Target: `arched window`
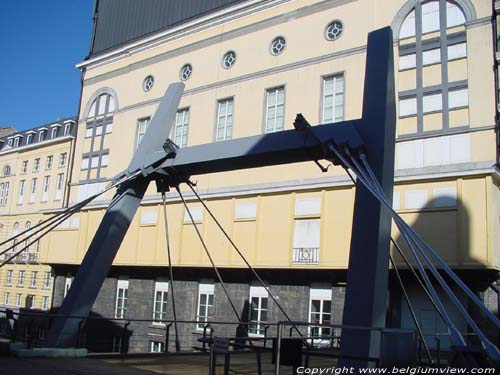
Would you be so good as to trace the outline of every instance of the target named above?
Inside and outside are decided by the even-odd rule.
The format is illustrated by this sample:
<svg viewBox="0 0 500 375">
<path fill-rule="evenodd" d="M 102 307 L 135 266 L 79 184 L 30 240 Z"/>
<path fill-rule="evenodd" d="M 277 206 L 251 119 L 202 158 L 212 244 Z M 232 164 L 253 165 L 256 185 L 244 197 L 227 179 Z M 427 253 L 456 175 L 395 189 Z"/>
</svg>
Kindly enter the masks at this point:
<svg viewBox="0 0 500 375">
<path fill-rule="evenodd" d="M 24 253 L 27 254 L 29 253 L 29 248 L 28 244 L 30 243 L 30 240 L 26 239 L 24 242 L 23 247 L 25 247 Z M 25 225 L 25 229 L 27 230 L 31 229 L 31 222 L 29 221 L 27 221 Z M 28 232 L 27 234 L 29 234 Z"/>
<path fill-rule="evenodd" d="M 93 101 L 88 112 L 87 117 L 88 118 L 96 117 L 109 114 L 115 111 L 116 107 L 114 97 L 108 93 L 104 93 L 97 96 Z"/>
<path fill-rule="evenodd" d="M 3 170 L 3 176 L 6 177 L 11 175 L 11 169 L 10 165 L 5 165 L 4 169 Z"/>
<path fill-rule="evenodd" d="M 18 222 L 15 222 L 13 226 L 13 236 L 15 236 L 19 234 L 20 226 Z M 14 248 L 11 250 L 15 252 L 17 247 L 18 240 L 16 237 L 13 241 Z"/>
<path fill-rule="evenodd" d="M 415 1 L 412 9 L 408 10 L 400 25 L 399 32 L 399 128 L 398 133 L 402 135 L 421 134 L 429 131 L 446 132 L 449 128 L 468 127 L 468 89 L 466 60 L 467 56 L 467 45 L 465 25 L 466 16 L 459 3 L 465 1 L 439 0 Z"/>
</svg>

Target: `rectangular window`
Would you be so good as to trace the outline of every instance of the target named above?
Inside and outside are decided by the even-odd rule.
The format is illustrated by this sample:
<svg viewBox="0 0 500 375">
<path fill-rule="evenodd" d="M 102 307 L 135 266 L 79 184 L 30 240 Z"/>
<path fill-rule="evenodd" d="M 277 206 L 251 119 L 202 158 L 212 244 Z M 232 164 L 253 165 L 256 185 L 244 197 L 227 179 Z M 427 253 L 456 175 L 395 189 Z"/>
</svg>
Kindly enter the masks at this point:
<svg viewBox="0 0 500 375">
<path fill-rule="evenodd" d="M 26 160 L 22 162 L 22 166 L 21 171 L 23 173 L 27 173 L 28 165 L 28 161 Z"/>
<path fill-rule="evenodd" d="M 45 272 L 43 287 L 44 289 L 48 289 L 50 288 L 51 280 L 51 272 Z"/>
<path fill-rule="evenodd" d="M 49 308 L 49 297 L 47 296 L 42 296 L 42 310 L 48 310 Z"/>
<path fill-rule="evenodd" d="M 38 172 L 40 169 L 40 158 L 36 158 L 34 161 L 33 171 L 36 172 Z"/>
<path fill-rule="evenodd" d="M 42 198 L 42 202 L 46 202 L 48 199 L 48 195 L 50 183 L 50 176 L 44 176 L 43 185 Z"/>
<path fill-rule="evenodd" d="M 237 202 L 236 201 L 235 206 L 234 218 L 237 220 L 255 219 L 257 215 L 257 204 L 253 202 Z"/>
<path fill-rule="evenodd" d="M 59 200 L 62 198 L 64 182 L 64 174 L 62 173 L 57 175 L 56 186 L 55 200 Z"/>
<path fill-rule="evenodd" d="M 317 264 L 319 260 L 320 236 L 320 219 L 296 219 L 294 221 L 293 264 L 294 263 Z"/>
<path fill-rule="evenodd" d="M 264 335 L 265 331 L 265 324 L 268 318 L 268 294 L 265 288 L 261 287 L 251 286 L 250 289 L 250 313 L 249 317 L 250 321 L 249 330 L 249 334 L 254 335 Z"/>
<path fill-rule="evenodd" d="M 112 351 L 112 352 L 116 353 L 120 353 L 121 351 L 122 344 L 122 340 L 121 336 L 113 336 Z"/>
<path fill-rule="evenodd" d="M 35 305 L 35 295 L 27 295 L 26 300 L 26 308 L 33 309 Z"/>
<path fill-rule="evenodd" d="M 266 91 L 266 102 L 265 133 L 269 133 L 279 131 L 284 129 L 284 114 L 285 96 L 285 92 L 284 87 L 280 87 L 272 89 Z"/>
<path fill-rule="evenodd" d="M 429 65 L 439 63 L 441 62 L 441 52 L 439 48 L 435 49 L 434 49 L 423 51 L 423 65 Z"/>
<path fill-rule="evenodd" d="M 24 200 L 25 182 L 25 180 L 20 180 L 19 188 L 18 201 L 17 203 L 20 204 L 22 204 Z"/>
<path fill-rule="evenodd" d="M 408 98 L 406 99 L 400 99 L 399 102 L 399 116 L 409 116 L 416 115 L 417 111 L 417 99 L 415 98 Z"/>
<path fill-rule="evenodd" d="M 18 279 L 18 286 L 20 287 L 24 286 L 25 275 L 25 271 L 21 270 L 20 272 L 19 270 Z"/>
<path fill-rule="evenodd" d="M 52 168 L 53 160 L 53 155 L 49 155 L 48 157 L 47 155 L 46 162 L 46 169 L 50 169 Z"/>
<path fill-rule="evenodd" d="M 214 314 L 214 284 L 204 284 L 200 283 L 199 287 L 198 306 L 196 319 L 199 323 L 195 326 L 199 330 L 203 330 L 206 324 L 201 322 L 209 322 L 209 320 L 213 318 Z"/>
<path fill-rule="evenodd" d="M 174 141 L 179 147 L 183 147 L 187 146 L 188 133 L 189 125 L 189 109 L 184 109 L 177 111 L 176 118 L 176 122 L 174 130 Z"/>
<path fill-rule="evenodd" d="M 8 270 L 7 272 L 6 283 L 7 286 L 11 286 L 12 284 L 13 275 L 13 271 L 12 270 Z"/>
<path fill-rule="evenodd" d="M 97 126 L 95 129 L 95 136 L 99 136 L 102 135 L 102 126 Z"/>
<path fill-rule="evenodd" d="M 91 159 L 91 164 L 90 168 L 98 168 L 99 164 L 99 156 L 92 156 Z"/>
<path fill-rule="evenodd" d="M 403 55 L 399 57 L 399 70 L 403 70 L 415 68 L 416 66 L 416 55 L 415 53 L 407 55 Z"/>
<path fill-rule="evenodd" d="M 441 92 L 436 94 L 424 95 L 423 98 L 423 112 L 425 113 L 437 111 L 441 111 L 442 109 L 442 96 Z"/>
<path fill-rule="evenodd" d="M 0 183 L 0 205 L 1 207 L 5 207 L 6 206 L 8 201 L 9 187 L 9 182 L 3 182 L 5 183 Z"/>
<path fill-rule="evenodd" d="M 41 142 L 45 140 L 46 139 L 46 135 L 47 131 L 45 130 L 41 130 L 39 133 L 39 142 Z"/>
<path fill-rule="evenodd" d="M 26 144 L 28 145 L 33 143 L 34 138 L 34 134 L 32 133 L 28 134 L 27 137 Z"/>
<path fill-rule="evenodd" d="M 127 306 L 128 298 L 128 294 L 129 280 L 118 280 L 116 299 L 115 310 L 115 318 L 122 318 L 126 317 Z"/>
<path fill-rule="evenodd" d="M 14 144 L 13 147 L 15 148 L 19 147 L 20 139 L 20 137 L 16 137 L 14 140 Z"/>
<path fill-rule="evenodd" d="M 30 195 L 30 199 L 29 202 L 31 203 L 35 202 L 36 196 L 37 182 L 37 178 L 32 178 L 31 185 Z"/>
<path fill-rule="evenodd" d="M 52 128 L 51 131 L 51 139 L 53 139 L 57 137 L 58 129 L 58 127 L 56 126 Z"/>
<path fill-rule="evenodd" d="M 189 213 L 190 211 L 192 217 L 195 222 L 202 222 L 203 220 L 203 207 L 201 206 L 189 206 Z M 191 219 L 187 210 L 185 210 L 184 215 L 184 222 L 187 223 L 191 223 Z"/>
<path fill-rule="evenodd" d="M 22 305 L 22 294 L 18 293 L 17 295 L 16 293 L 16 307 L 21 307 Z"/>
<path fill-rule="evenodd" d="M 310 307 L 309 322 L 317 324 L 331 324 L 331 313 L 332 289 L 317 289 L 311 288 L 310 293 Z M 314 340 L 315 345 L 322 345 L 324 340 L 326 342 L 330 341 L 331 332 L 331 328 L 318 326 L 310 328 L 310 335 L 315 338 L 328 337 L 323 340 Z"/>
<path fill-rule="evenodd" d="M 38 279 L 38 272 L 36 271 L 32 271 L 31 286 L 32 288 L 36 288 Z"/>
<path fill-rule="evenodd" d="M 467 51 L 466 44 L 465 42 L 457 44 L 451 45 L 447 47 L 448 53 L 448 60 L 451 60 L 463 58 L 467 57 Z"/>
<path fill-rule="evenodd" d="M 4 305 L 9 305 L 10 301 L 10 294 L 9 292 L 5 292 L 4 295 Z"/>
<path fill-rule="evenodd" d="M 216 137 L 216 141 L 220 141 L 229 140 L 232 138 L 233 118 L 233 98 L 218 101 L 217 106 L 217 116 Z"/>
<path fill-rule="evenodd" d="M 105 167 L 109 165 L 109 154 L 103 154 L 101 157 L 101 167 Z"/>
<path fill-rule="evenodd" d="M 81 169 L 84 170 L 89 168 L 89 157 L 83 157 L 82 160 L 81 165 Z"/>
<path fill-rule="evenodd" d="M 162 282 L 156 281 L 155 284 L 154 305 L 153 318 L 153 323 L 163 325 L 166 323 L 160 320 L 166 320 L 167 299 L 168 295 L 168 282 Z"/>
<path fill-rule="evenodd" d="M 160 353 L 165 352 L 165 345 L 163 342 L 157 341 L 150 341 L 150 352 Z"/>
<path fill-rule="evenodd" d="M 468 97 L 468 89 L 466 88 L 464 89 L 457 90 L 451 91 L 449 93 L 449 109 L 464 107 L 468 106 L 469 102 Z"/>
<path fill-rule="evenodd" d="M 148 117 L 146 118 L 140 119 L 138 120 L 137 129 L 136 144 L 136 148 L 138 147 L 148 127 L 150 122 L 150 118 Z"/>
<path fill-rule="evenodd" d="M 88 138 L 92 137 L 93 133 L 93 129 L 94 128 L 90 127 L 86 129 L 86 132 L 85 137 Z"/>
<path fill-rule="evenodd" d="M 67 157 L 67 153 L 65 152 L 66 153 L 61 153 L 59 158 L 59 162 L 58 166 L 60 167 L 64 167 L 66 165 Z"/>
<path fill-rule="evenodd" d="M 322 87 L 323 91 L 322 96 L 322 123 L 332 123 L 342 121 L 344 118 L 344 78 L 343 74 L 338 74 L 333 76 L 323 78 Z"/>
<path fill-rule="evenodd" d="M 64 133 L 65 137 L 67 135 L 70 135 L 72 126 L 71 126 L 72 124 L 71 123 L 66 123 L 68 124 L 65 124 Z"/>
</svg>

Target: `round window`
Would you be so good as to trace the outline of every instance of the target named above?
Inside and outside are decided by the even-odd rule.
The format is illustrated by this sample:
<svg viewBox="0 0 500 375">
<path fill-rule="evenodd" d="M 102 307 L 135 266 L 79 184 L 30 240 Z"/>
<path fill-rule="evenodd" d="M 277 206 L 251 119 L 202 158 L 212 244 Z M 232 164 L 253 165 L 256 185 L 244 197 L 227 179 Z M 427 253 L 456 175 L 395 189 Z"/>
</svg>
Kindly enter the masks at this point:
<svg viewBox="0 0 500 375">
<path fill-rule="evenodd" d="M 286 41 L 283 37 L 279 36 L 281 37 L 277 37 L 272 41 L 271 46 L 271 53 L 274 55 L 278 55 L 282 53 L 286 46 Z"/>
<path fill-rule="evenodd" d="M 224 68 L 228 69 L 232 67 L 235 64 L 236 60 L 236 53 L 233 51 L 229 51 L 224 55 L 222 63 Z"/>
<path fill-rule="evenodd" d="M 186 64 L 181 68 L 180 73 L 180 79 L 183 81 L 187 80 L 191 75 L 192 73 L 192 68 L 191 64 Z"/>
<path fill-rule="evenodd" d="M 343 25 L 341 21 L 337 20 L 332 22 L 326 27 L 325 32 L 325 38 L 328 40 L 333 41 L 339 38 L 341 35 L 343 31 Z"/>
<path fill-rule="evenodd" d="M 144 79 L 143 84 L 143 90 L 146 92 L 150 91 L 154 84 L 154 78 L 152 75 L 149 75 Z"/>
</svg>

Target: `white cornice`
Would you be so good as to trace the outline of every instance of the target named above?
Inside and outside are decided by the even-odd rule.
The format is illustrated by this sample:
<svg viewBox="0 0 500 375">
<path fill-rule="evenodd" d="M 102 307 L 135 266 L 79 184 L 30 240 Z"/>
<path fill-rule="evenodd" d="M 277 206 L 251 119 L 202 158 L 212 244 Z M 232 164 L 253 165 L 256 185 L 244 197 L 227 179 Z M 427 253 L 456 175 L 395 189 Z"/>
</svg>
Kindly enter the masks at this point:
<svg viewBox="0 0 500 375">
<path fill-rule="evenodd" d="M 72 140 L 75 136 L 71 136 L 67 135 L 69 136 L 64 136 L 44 141 L 18 147 L 14 148 L 10 148 L 9 150 L 0 151 L 0 156 L 16 152 L 20 152 L 43 147 L 54 144 L 63 142 L 68 140 Z"/>
<path fill-rule="evenodd" d="M 78 69 L 87 68 L 94 68 L 111 63 L 155 47 L 161 44 L 187 36 L 191 36 L 195 32 L 197 32 L 240 18 L 292 1 L 293 0 L 251 0 L 227 7 L 209 14 L 167 29 L 152 35 L 127 44 L 110 52 L 93 57 L 76 65 Z"/>
</svg>

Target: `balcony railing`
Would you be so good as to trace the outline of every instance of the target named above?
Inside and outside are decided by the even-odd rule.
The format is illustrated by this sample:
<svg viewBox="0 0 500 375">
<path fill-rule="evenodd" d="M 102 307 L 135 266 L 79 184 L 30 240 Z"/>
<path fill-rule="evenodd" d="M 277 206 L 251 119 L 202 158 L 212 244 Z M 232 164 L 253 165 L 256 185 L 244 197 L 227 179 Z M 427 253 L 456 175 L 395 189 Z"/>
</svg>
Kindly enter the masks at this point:
<svg viewBox="0 0 500 375">
<path fill-rule="evenodd" d="M 34 253 L 30 253 L 28 256 L 28 263 L 37 263 L 38 261 L 38 254 Z"/>
<path fill-rule="evenodd" d="M 319 248 L 294 248 L 293 251 L 293 263 L 308 264 L 316 264 L 318 263 L 319 253 Z"/>
</svg>

